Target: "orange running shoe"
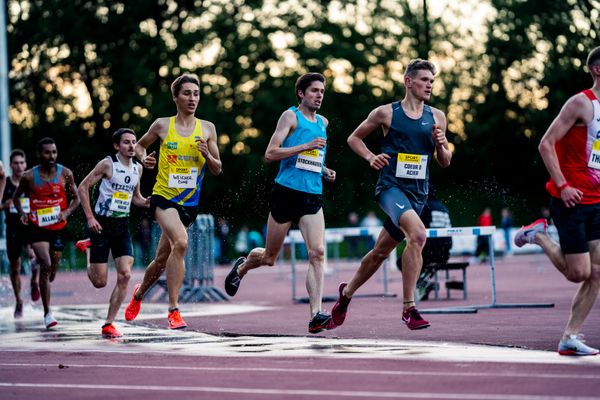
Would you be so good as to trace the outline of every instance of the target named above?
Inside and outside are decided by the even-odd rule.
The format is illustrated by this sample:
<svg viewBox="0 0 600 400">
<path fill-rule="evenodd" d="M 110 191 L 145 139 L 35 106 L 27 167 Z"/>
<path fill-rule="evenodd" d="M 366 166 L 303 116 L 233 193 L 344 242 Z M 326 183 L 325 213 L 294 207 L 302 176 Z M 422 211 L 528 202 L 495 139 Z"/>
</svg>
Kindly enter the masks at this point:
<svg viewBox="0 0 600 400">
<path fill-rule="evenodd" d="M 90 247 L 91 243 L 89 238 L 88 238 L 86 239 L 85 239 L 77 241 L 75 245 L 77 249 L 83 253 L 85 253 L 86 249 Z"/>
<path fill-rule="evenodd" d="M 137 300 L 135 299 L 135 295 L 139 288 L 140 288 L 141 284 L 136 284 L 134 287 L 133 294 L 130 302 L 126 308 L 124 313 L 126 321 L 131 321 L 135 319 L 140 311 L 141 307 L 142 300 Z"/>
<path fill-rule="evenodd" d="M 182 329 L 187 327 L 187 325 L 181 316 L 181 315 L 178 309 L 176 308 L 176 309 L 171 310 L 168 315 L 169 327 L 171 329 Z"/>
<path fill-rule="evenodd" d="M 102 327 L 102 337 L 105 338 L 118 338 L 123 336 L 123 334 L 119 331 L 116 328 L 112 323 L 108 324 L 107 324 Z"/>
</svg>

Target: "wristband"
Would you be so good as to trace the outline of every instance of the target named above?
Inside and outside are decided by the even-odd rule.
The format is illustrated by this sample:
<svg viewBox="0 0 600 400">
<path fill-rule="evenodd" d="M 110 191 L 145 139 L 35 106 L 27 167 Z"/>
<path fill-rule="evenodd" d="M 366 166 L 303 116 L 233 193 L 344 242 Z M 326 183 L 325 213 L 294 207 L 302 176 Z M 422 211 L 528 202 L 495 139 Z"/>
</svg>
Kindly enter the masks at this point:
<svg viewBox="0 0 600 400">
<path fill-rule="evenodd" d="M 566 182 L 565 183 L 558 187 L 559 192 L 562 192 L 565 188 L 569 186 L 569 184 L 570 183 Z"/>
</svg>

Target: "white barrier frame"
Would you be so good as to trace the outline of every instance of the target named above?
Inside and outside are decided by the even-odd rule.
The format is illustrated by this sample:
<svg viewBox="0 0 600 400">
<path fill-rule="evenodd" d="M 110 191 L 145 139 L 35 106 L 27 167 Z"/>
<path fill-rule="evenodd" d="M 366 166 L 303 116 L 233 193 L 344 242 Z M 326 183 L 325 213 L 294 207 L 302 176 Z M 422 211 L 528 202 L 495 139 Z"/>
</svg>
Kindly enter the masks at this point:
<svg viewBox="0 0 600 400">
<path fill-rule="evenodd" d="M 444 237 L 464 235 L 489 236 L 488 247 L 490 262 L 491 286 L 491 296 L 492 300 L 490 304 L 472 305 L 464 307 L 451 307 L 435 309 L 420 309 L 420 313 L 451 313 L 457 310 L 472 309 L 476 311 L 480 309 L 507 308 L 550 308 L 554 307 L 554 303 L 497 303 L 496 290 L 494 251 L 494 240 L 493 235 L 496 229 L 495 225 L 488 227 L 475 227 L 453 228 L 428 229 L 428 237 Z"/>
<path fill-rule="evenodd" d="M 496 226 L 459 227 L 427 229 L 427 237 L 431 238 L 438 237 L 448 237 L 468 235 L 481 236 L 488 236 L 491 289 L 491 303 L 487 304 L 433 309 L 420 309 L 420 313 L 475 313 L 480 309 L 505 308 L 549 308 L 554 307 L 554 303 L 498 303 L 496 293 L 495 263 L 494 252 L 494 240 L 493 235 L 496 230 Z M 327 244 L 334 239 L 339 242 L 344 236 L 372 236 L 376 241 L 382 227 L 364 227 L 330 228 L 325 229 L 325 250 L 327 254 Z M 303 300 L 296 297 L 296 263 L 295 244 L 304 242 L 300 230 L 290 230 L 284 242 L 291 244 L 292 292 L 292 300 L 298 302 Z M 382 266 L 383 294 L 371 294 L 362 296 L 397 296 L 388 292 L 387 263 L 396 264 L 396 253 L 394 250 Z"/>
<path fill-rule="evenodd" d="M 327 262 L 327 244 L 332 243 L 340 243 L 345 236 L 355 236 L 372 237 L 375 243 L 382 228 L 380 225 L 375 227 L 356 227 L 334 228 L 326 228 L 324 237 L 325 257 L 324 268 L 326 268 Z M 298 303 L 304 303 L 308 302 L 308 297 L 297 297 L 296 286 L 297 282 L 296 271 L 296 256 L 295 245 L 299 243 L 304 243 L 304 239 L 300 230 L 290 230 L 284 242 L 286 244 L 290 244 L 292 300 Z M 383 293 L 362 294 L 354 295 L 360 297 L 395 297 L 398 295 L 388 292 L 387 262 L 395 266 L 396 260 L 396 252 L 394 251 L 386 260 L 380 269 L 382 273 Z M 337 294 L 335 297 L 329 296 L 324 296 L 322 301 L 333 301 L 337 300 Z"/>
</svg>

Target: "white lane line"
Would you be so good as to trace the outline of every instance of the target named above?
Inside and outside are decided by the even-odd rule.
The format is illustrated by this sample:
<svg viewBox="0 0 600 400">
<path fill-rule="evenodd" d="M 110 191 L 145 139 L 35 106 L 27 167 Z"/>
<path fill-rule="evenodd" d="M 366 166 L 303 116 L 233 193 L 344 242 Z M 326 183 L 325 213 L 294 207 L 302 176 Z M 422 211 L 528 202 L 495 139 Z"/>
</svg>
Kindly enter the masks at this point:
<svg viewBox="0 0 600 400">
<path fill-rule="evenodd" d="M 506 394 L 492 394 L 484 393 L 480 394 L 464 393 L 427 393 L 360 391 L 352 391 L 292 389 L 244 388 L 230 388 L 199 386 L 190 386 L 118 385 L 74 384 L 34 383 L 18 383 L 0 382 L 0 387 L 54 389 L 60 388 L 67 389 L 84 389 L 130 391 L 197 392 L 223 393 L 242 394 L 254 394 L 280 396 L 286 395 L 293 396 L 299 395 L 321 397 L 331 396 L 333 398 L 347 397 L 372 399 L 379 398 L 402 398 L 427 399 L 502 400 L 598 400 L 598 397 L 578 396 L 561 396 Z"/>
<path fill-rule="evenodd" d="M 227 303 L 203 304 L 186 304 L 185 317 L 202 317 L 241 314 L 256 312 L 267 311 L 274 307 L 252 304 L 239 303 L 235 304 Z M 102 323 L 106 315 L 107 304 L 87 304 L 83 305 L 65 305 L 52 307 L 55 314 L 60 314 L 67 318 L 78 318 L 88 320 L 97 320 Z M 8 330 L 16 324 L 23 324 L 34 323 L 42 328 L 43 315 L 43 311 L 40 307 L 29 304 L 24 304 L 24 316 L 18 320 L 13 320 L 13 313 L 14 311 L 12 307 L 0 307 L 0 329 L 4 324 L 4 329 Z M 136 317 L 136 321 L 162 319 L 166 320 L 167 314 L 167 305 L 160 303 L 149 303 L 143 305 L 142 312 Z M 118 317 L 122 317 L 125 306 L 122 306 L 118 313 Z"/>
<path fill-rule="evenodd" d="M 423 370 L 417 371 L 363 370 L 331 369 L 297 368 L 268 368 L 252 367 L 252 372 L 279 373 L 305 373 L 326 374 L 373 375 L 410 376 L 433 376 L 440 377 L 444 376 L 455 377 L 500 377 L 546 379 L 591 380 L 600 380 L 599 374 L 569 374 L 533 373 L 521 372 L 517 373 L 507 372 L 456 372 Z M 146 365 L 106 364 L 92 365 L 65 363 L 64 366 L 70 368 L 87 368 L 128 369 L 165 370 L 195 371 L 222 372 L 248 372 L 248 367 L 205 367 L 183 366 L 156 366 Z M 30 364 L 22 363 L 0 363 L 0 367 L 36 368 L 49 368 L 56 367 L 58 363 L 34 363 Z"/>
</svg>

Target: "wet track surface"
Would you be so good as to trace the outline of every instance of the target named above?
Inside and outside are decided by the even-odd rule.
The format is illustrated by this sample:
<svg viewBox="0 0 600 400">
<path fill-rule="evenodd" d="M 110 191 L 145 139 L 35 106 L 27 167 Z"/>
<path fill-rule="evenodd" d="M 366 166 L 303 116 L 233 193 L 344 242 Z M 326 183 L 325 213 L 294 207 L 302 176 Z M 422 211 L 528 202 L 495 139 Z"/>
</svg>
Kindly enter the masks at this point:
<svg viewBox="0 0 600 400">
<path fill-rule="evenodd" d="M 500 301 L 555 302 L 554 309 L 509 309 L 481 310 L 475 315 L 426 315 L 433 325 L 424 331 L 410 331 L 399 321 L 400 298 L 368 298 L 354 300 L 346 323 L 337 329 L 314 335 L 307 334 L 308 305 L 291 303 L 289 281 L 283 268 L 260 271 L 246 277 L 242 288 L 234 300 L 221 302 L 181 304 L 181 311 L 190 328 L 177 331 L 167 329 L 166 304 L 145 301 L 138 318 L 130 323 L 122 320 L 122 309 L 115 324 L 124 334 L 123 339 L 102 339 L 100 333 L 113 283 L 100 290 L 92 289 L 84 273 L 62 272 L 53 286 L 53 312 L 60 324 L 50 330 L 43 328 L 41 305 L 26 301 L 23 318 L 15 321 L 13 317 L 12 293 L 0 287 L 0 399 L 122 399 L 127 398 L 162 399 L 170 397 L 235 400 L 260 399 L 313 399 L 317 397 L 375 399 L 399 398 L 422 399 L 488 399 L 530 400 L 597 399 L 600 385 L 600 357 L 562 357 L 557 355 L 555 346 L 569 311 L 570 300 L 577 287 L 565 281 L 540 257 L 521 257 L 502 261 L 497 268 Z M 489 273 L 486 266 L 474 266 L 469 269 L 470 295 L 467 301 L 457 299 L 423 302 L 421 308 L 489 303 Z M 598 345 L 600 318 L 595 308 L 584 328 L 591 345 Z M 326 279 L 326 293 L 335 293 L 338 282 L 352 273 L 352 267 L 339 270 L 339 276 Z M 374 279 L 364 292 L 378 292 L 381 282 Z M 398 276 L 391 272 L 390 281 L 392 291 L 399 288 Z M 230 268 L 216 271 L 220 282 Z M 137 272 L 131 283 L 139 281 L 141 273 Z"/>
<path fill-rule="evenodd" d="M 0 351 L 23 350 L 34 351 L 144 352 L 210 356 L 272 356 L 289 357 L 294 356 L 307 357 L 332 356 L 336 357 L 427 360 L 448 361 L 552 363 L 564 364 L 575 363 L 587 363 L 600 366 L 600 357 L 580 358 L 556 357 L 555 353 L 498 346 L 469 345 L 457 343 L 376 339 L 349 339 L 314 336 L 277 336 L 213 335 L 191 330 L 169 330 L 144 321 L 148 321 L 163 317 L 164 305 L 147 304 L 141 317 L 133 323 L 117 322 L 118 327 L 125 336 L 117 339 L 103 339 L 99 334 L 106 306 L 92 305 L 55 307 L 54 313 L 60 324 L 48 331 L 41 326 L 41 311 L 30 307 L 26 311 L 30 316 L 16 321 L 6 318 L 7 308 L 2 309 L 2 322 L 0 326 Z M 186 306 L 186 316 L 226 315 L 264 311 L 265 307 L 233 304 L 198 304 Z"/>
</svg>

